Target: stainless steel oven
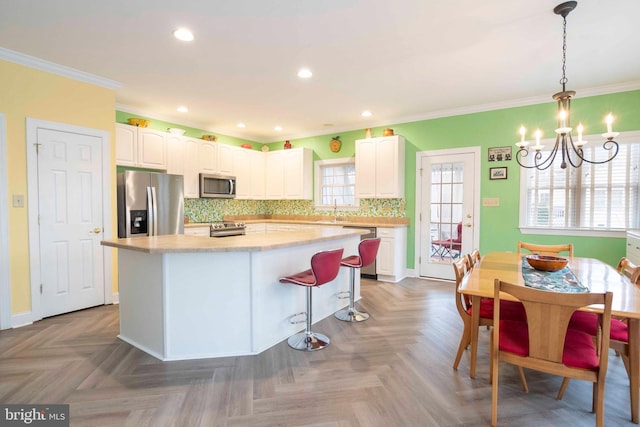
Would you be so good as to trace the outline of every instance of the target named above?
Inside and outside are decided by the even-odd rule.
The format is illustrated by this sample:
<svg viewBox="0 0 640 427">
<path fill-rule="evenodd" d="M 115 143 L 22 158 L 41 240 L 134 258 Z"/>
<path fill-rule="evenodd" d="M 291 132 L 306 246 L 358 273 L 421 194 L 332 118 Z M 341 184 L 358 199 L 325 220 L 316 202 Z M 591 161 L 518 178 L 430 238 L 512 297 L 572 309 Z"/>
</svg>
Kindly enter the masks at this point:
<svg viewBox="0 0 640 427">
<path fill-rule="evenodd" d="M 362 268 L 361 269 L 361 277 L 366 278 L 377 280 L 376 267 L 376 260 L 371 264 Z M 344 226 L 343 228 L 355 229 L 366 230 L 367 233 L 361 235 L 361 240 L 372 238 L 376 238 L 376 227 Z"/>
</svg>

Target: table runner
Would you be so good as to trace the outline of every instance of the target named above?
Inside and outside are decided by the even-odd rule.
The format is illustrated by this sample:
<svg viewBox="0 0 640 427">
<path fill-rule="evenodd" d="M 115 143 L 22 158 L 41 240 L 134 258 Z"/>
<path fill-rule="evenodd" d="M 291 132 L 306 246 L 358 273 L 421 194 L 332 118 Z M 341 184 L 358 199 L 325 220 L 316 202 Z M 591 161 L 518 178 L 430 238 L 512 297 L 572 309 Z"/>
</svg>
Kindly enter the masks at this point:
<svg viewBox="0 0 640 427">
<path fill-rule="evenodd" d="M 553 272 L 540 271 L 533 268 L 526 259 L 526 256 L 522 256 L 522 272 L 525 283 L 525 286 L 531 287 L 537 289 L 549 291 L 569 293 L 579 293 L 590 292 L 586 286 L 582 285 L 568 266 L 560 270 Z"/>
</svg>

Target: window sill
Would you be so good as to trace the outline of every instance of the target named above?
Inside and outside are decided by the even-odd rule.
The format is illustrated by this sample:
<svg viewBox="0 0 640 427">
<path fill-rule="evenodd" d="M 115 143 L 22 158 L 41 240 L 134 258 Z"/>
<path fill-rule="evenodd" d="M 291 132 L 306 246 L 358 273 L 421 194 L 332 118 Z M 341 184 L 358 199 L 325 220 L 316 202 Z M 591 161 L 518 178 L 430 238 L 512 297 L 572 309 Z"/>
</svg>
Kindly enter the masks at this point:
<svg viewBox="0 0 640 427">
<path fill-rule="evenodd" d="M 612 230 L 597 229 L 561 228 L 545 228 L 525 227 L 519 226 L 520 230 L 522 234 L 553 235 L 578 236 L 595 237 L 622 238 L 626 238 L 626 230 L 620 229 L 610 229 Z"/>
</svg>

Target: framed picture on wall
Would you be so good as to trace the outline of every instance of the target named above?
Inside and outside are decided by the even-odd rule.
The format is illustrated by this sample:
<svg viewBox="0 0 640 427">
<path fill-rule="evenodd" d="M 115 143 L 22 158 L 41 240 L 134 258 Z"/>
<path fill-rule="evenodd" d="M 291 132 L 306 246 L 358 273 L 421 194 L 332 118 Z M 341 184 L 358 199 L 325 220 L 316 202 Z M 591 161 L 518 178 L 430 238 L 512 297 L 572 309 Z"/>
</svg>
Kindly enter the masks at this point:
<svg viewBox="0 0 640 427">
<path fill-rule="evenodd" d="M 508 146 L 502 147 L 494 147 L 488 149 L 488 162 L 501 161 L 510 161 L 512 158 L 512 147 Z"/>
<path fill-rule="evenodd" d="M 490 168 L 490 179 L 493 180 L 498 180 L 507 179 L 507 167 L 493 167 L 495 168 Z"/>
</svg>

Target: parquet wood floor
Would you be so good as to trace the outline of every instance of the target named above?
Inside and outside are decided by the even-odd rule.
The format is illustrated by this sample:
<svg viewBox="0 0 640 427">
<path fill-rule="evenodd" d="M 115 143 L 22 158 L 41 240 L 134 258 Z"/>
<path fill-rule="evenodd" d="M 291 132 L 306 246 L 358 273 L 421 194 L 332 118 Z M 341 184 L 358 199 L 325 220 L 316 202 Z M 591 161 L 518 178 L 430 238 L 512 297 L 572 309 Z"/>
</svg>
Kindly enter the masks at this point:
<svg viewBox="0 0 640 427">
<path fill-rule="evenodd" d="M 455 309 L 453 284 L 419 279 L 406 279 L 398 284 L 363 280 L 361 308 L 372 315 L 368 322 L 349 324 L 330 317 L 315 325 L 313 329 L 331 336 L 331 346 L 318 352 L 306 353 L 290 349 L 284 341 L 259 355 L 175 362 L 162 362 L 118 340 L 118 306 L 104 306 L 46 319 L 29 326 L 0 332 L 0 403 L 69 403 L 72 426 L 441 426 L 489 426 L 491 397 L 488 370 L 489 330 L 481 330 L 476 380 L 468 378 L 468 350 L 456 372 L 451 368 L 462 329 L 462 323 Z M 515 368 L 501 364 L 499 416 L 500 426 L 590 426 L 596 423 L 591 411 L 591 385 L 572 380 L 562 402 L 554 399 L 562 379 L 526 370 L 530 393 L 522 392 Z M 611 357 L 606 387 L 605 421 L 608 426 L 631 425 L 627 377 L 620 358 Z"/>
</svg>

